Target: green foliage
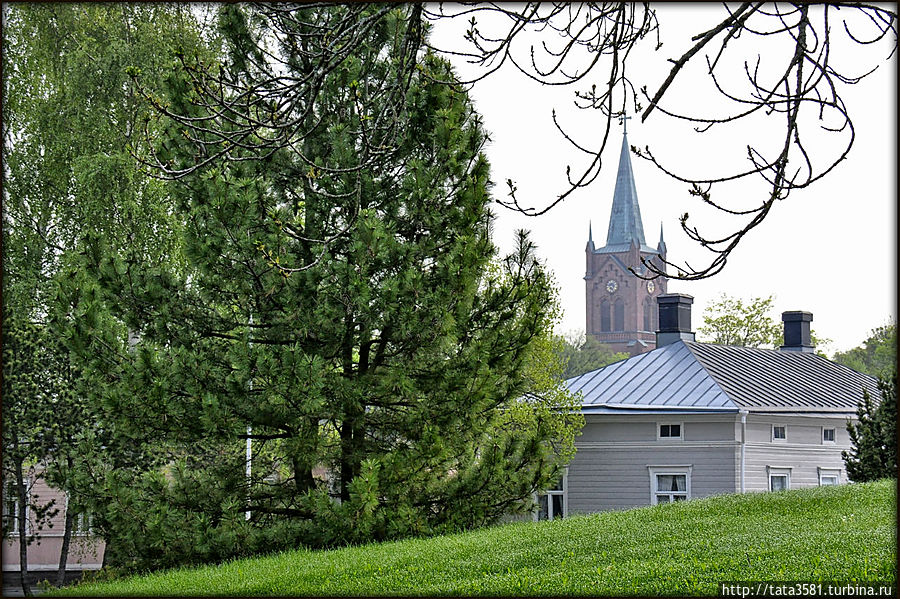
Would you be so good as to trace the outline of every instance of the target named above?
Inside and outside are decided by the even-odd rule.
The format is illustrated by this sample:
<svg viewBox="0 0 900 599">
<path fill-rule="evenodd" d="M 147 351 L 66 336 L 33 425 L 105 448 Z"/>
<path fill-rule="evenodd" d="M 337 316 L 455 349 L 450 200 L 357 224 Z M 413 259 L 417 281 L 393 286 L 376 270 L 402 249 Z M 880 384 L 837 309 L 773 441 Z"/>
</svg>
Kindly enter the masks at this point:
<svg viewBox="0 0 900 599">
<path fill-rule="evenodd" d="M 783 327 L 769 314 L 773 308 L 774 296 L 751 298 L 746 304 L 742 298 L 734 298 L 723 293 L 718 300 L 707 307 L 703 315 L 704 326 L 698 329 L 701 339 L 706 342 L 724 345 L 776 348 L 783 343 Z"/>
<path fill-rule="evenodd" d="M 10 461 L 27 444 L 31 463 L 41 462 L 40 472 L 49 484 L 68 491 L 71 507 L 94 512 L 94 529 L 106 538 L 109 553 L 117 553 L 104 510 L 107 498 L 94 475 L 146 457 L 129 444 L 116 445 L 112 431 L 95 429 L 100 406 L 93 391 L 105 380 L 85 377 L 83 370 L 94 357 L 84 353 L 86 331 L 104 330 L 111 346 L 121 346 L 128 326 L 110 317 L 97 302 L 93 282 L 78 270 L 80 245 L 86 236 L 102 237 L 110 251 L 139 257 L 146 263 L 176 265 L 181 256 L 174 242 L 175 215 L 165 184 L 146 176 L 132 156 L 147 155 L 142 133 L 154 131 L 149 108 L 138 94 L 133 75 L 150 84 L 171 71 L 171 44 L 196 45 L 200 37 L 191 14 L 175 5 L 16 4 L 4 6 L 3 122 L 5 131 L 3 209 L 3 287 L 4 341 L 27 338 L 33 349 L 10 357 L 4 342 L 4 476 L 8 476 Z"/>
<path fill-rule="evenodd" d="M 560 356 L 565 365 L 565 369 L 562 375 L 564 379 L 572 378 L 627 358 L 629 354 L 621 352 L 613 352 L 610 347 L 598 341 L 592 336 L 586 336 L 582 331 L 559 338 L 560 350 Z"/>
<path fill-rule="evenodd" d="M 882 478 L 896 478 L 897 468 L 897 441 L 896 426 L 897 416 L 896 393 L 896 373 L 889 378 L 880 378 L 878 383 L 881 399 L 875 406 L 867 390 L 863 388 L 863 397 L 857 408 L 857 422 L 848 421 L 847 428 L 850 435 L 852 450 L 842 452 L 848 475 L 851 480 L 860 482 L 876 480 Z"/>
<path fill-rule="evenodd" d="M 717 301 L 709 305 L 704 312 L 704 326 L 699 328 L 699 340 L 709 343 L 758 348 L 776 349 L 783 345 L 783 324 L 771 315 L 775 298 L 772 294 L 765 298 L 759 297 L 751 298 L 746 304 L 742 298 L 734 298 L 723 293 Z M 818 336 L 811 329 L 810 334 L 812 345 L 817 348 L 816 353 L 825 357 L 824 350 L 832 340 Z"/>
<path fill-rule="evenodd" d="M 14 491 L 19 502 L 19 513 L 14 516 L 19 530 L 25 530 L 24 514 L 26 507 L 35 526 L 29 527 L 29 534 L 19 536 L 20 543 L 30 544 L 35 541 L 37 533 L 58 510 L 53 504 L 40 501 L 31 492 L 38 473 L 35 468 L 48 452 L 54 441 L 52 433 L 56 421 L 55 412 L 57 407 L 55 393 L 60 389 L 51 369 L 54 356 L 43 344 L 48 340 L 42 327 L 15 314 L 4 311 L 2 335 L 2 406 L 3 410 L 2 433 L 4 442 L 2 458 L 3 499 L 9 491 Z M 4 538 L 13 521 L 4 519 Z"/>
<path fill-rule="evenodd" d="M 835 354 L 834 361 L 874 377 L 888 377 L 896 369 L 897 359 L 896 322 L 889 322 L 888 324 L 877 328 L 871 331 L 870 337 L 863 342 L 862 346 L 851 349 L 845 352 L 839 352 Z"/>
<path fill-rule="evenodd" d="M 384 83 L 397 77 L 398 32 L 408 24 L 399 17 L 378 22 L 364 48 L 333 65 L 313 106 L 301 106 L 303 98 L 282 98 L 304 135 L 296 151 L 254 152 L 255 137 L 205 142 L 229 144 L 229 154 L 170 185 L 172 217 L 160 226 L 180 258 L 153 260 L 89 230 L 84 236 L 78 261 L 66 270 L 60 290 L 60 319 L 73 324 L 65 343 L 86 362 L 100 429 L 84 441 L 90 461 L 75 469 L 89 473 L 78 484 L 104 507 L 103 526 L 115 540 L 107 561 L 128 569 L 210 561 L 287 547 L 336 545 L 472 528 L 527 509 L 532 493 L 546 486 L 572 454 L 581 419 L 563 388 L 547 340 L 556 314 L 554 286 L 523 232 L 513 254 L 499 260 L 490 238 L 489 166 L 480 151 L 487 138 L 464 92 L 436 82 L 453 78 L 448 64 L 424 53 L 403 97 L 402 126 L 387 131 L 377 117 Z M 251 47 L 249 37 L 271 35 L 248 8 L 228 4 L 220 9 L 224 49 L 216 63 L 185 49 L 154 105 L 189 114 L 219 131 L 238 126 L 233 115 L 198 101 L 196 78 L 212 72 L 250 84 L 264 84 L 241 48 Z M 162 116 L 156 122 L 156 157 L 178 169 L 198 160 L 196 140 Z M 292 76 L 308 76 L 300 48 L 283 47 Z M 248 434 L 252 444 L 251 477 L 245 476 L 244 449 Z M 371 138 L 394 135 L 391 145 L 369 147 Z M 310 8 L 326 15 L 347 7 Z M 366 153 L 384 153 L 372 163 Z"/>
<path fill-rule="evenodd" d="M 197 595 L 272 596 L 546 596 L 715 596 L 721 581 L 845 581 L 893 584 L 896 580 L 896 494 L 893 480 L 874 483 L 728 496 L 537 523 L 518 523 L 422 540 L 411 540 L 326 551 L 290 551 L 256 559 L 238 560 L 200 569 L 179 569 L 102 584 L 81 585 L 56 591 L 54 596 L 168 596 Z"/>
</svg>

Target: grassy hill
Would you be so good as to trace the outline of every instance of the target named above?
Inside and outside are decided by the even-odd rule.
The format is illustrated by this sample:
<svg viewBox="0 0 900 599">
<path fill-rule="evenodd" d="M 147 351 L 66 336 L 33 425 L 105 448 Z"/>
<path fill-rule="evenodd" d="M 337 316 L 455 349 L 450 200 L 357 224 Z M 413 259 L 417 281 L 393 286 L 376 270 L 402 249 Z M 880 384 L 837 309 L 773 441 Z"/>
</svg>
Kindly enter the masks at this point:
<svg viewBox="0 0 900 599">
<path fill-rule="evenodd" d="M 896 481 L 756 494 L 723 496 L 668 505 L 576 517 L 552 522 L 507 524 L 462 534 L 324 551 L 295 551 L 196 569 L 175 570 L 111 582 L 82 585 L 59 590 L 54 595 L 122 596 L 131 595 L 430 595 L 717 595 L 719 581 L 825 581 L 894 583 L 896 554 Z"/>
</svg>

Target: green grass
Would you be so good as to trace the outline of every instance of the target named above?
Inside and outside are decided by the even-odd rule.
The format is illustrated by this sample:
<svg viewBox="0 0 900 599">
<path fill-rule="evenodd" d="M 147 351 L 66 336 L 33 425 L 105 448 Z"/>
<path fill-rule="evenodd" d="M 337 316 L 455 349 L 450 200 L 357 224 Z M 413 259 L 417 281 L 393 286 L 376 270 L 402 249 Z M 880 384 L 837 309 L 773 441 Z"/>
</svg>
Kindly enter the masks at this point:
<svg viewBox="0 0 900 599">
<path fill-rule="evenodd" d="M 569 518 L 552 522 L 507 524 L 461 534 L 324 551 L 295 551 L 194 569 L 181 569 L 103 583 L 85 584 L 60 590 L 50 595 L 126 596 L 133 595 L 494 595 L 717 595 L 719 581 L 825 581 L 894 583 L 896 554 L 896 496 L 894 480 L 874 483 L 770 493 L 722 496 L 682 503 Z"/>
</svg>

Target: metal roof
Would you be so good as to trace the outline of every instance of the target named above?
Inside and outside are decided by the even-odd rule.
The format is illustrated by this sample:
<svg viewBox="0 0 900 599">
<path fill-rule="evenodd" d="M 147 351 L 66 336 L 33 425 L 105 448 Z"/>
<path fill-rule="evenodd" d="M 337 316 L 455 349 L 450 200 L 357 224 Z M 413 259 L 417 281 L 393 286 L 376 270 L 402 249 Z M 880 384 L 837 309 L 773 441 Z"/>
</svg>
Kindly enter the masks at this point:
<svg viewBox="0 0 900 599">
<path fill-rule="evenodd" d="M 592 251 L 596 254 L 619 253 L 628 252 L 631 248 L 630 242 L 625 244 L 619 244 L 607 245 Z M 640 252 L 652 254 L 659 254 L 658 250 L 645 244 L 639 246 Z M 588 242 L 592 242 L 591 238 Z"/>
<path fill-rule="evenodd" d="M 630 244 L 633 239 L 642 247 L 646 246 L 640 211 L 627 139 L 627 135 L 623 135 L 623 139 L 608 231 L 606 246 Z"/>
<path fill-rule="evenodd" d="M 738 407 L 704 369 L 695 357 L 683 343 L 675 343 L 630 358 L 568 380 L 566 385 L 571 392 L 582 392 L 582 406 L 600 406 L 622 408 L 669 408 L 714 409 L 724 411 L 738 411 Z"/>
<path fill-rule="evenodd" d="M 877 398 L 877 387 L 875 379 L 811 353 L 777 351 L 679 341 L 570 379 L 566 383 L 570 392 L 581 392 L 583 409 L 588 412 L 643 410 L 734 412 L 743 409 L 754 412 L 807 412 L 854 413 L 864 385 Z"/>
<path fill-rule="evenodd" d="M 761 349 L 688 342 L 686 346 L 734 402 L 740 406 L 756 411 L 777 410 L 795 411 L 799 408 L 818 411 L 855 412 L 865 386 L 873 397 L 878 397 L 876 379 L 812 353 Z"/>
</svg>

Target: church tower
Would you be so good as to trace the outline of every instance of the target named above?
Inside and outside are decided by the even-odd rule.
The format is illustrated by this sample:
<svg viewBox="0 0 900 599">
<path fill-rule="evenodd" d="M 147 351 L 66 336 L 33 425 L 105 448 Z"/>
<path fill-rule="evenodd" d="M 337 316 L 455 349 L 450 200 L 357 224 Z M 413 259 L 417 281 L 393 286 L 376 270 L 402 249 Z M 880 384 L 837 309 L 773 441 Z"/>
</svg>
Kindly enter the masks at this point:
<svg viewBox="0 0 900 599">
<path fill-rule="evenodd" d="M 603 247 L 595 248 L 590 224 L 586 253 L 586 333 L 617 351 L 626 352 L 633 356 L 655 349 L 655 333 L 658 327 L 656 298 L 667 291 L 667 279 L 663 277 L 648 281 L 638 277 L 628 269 L 645 276 L 648 271 L 641 263 L 641 257 L 661 267 L 666 256 L 666 249 L 661 225 L 659 243 L 655 249 L 646 244 L 626 133 L 624 132 L 606 242 Z"/>
</svg>

